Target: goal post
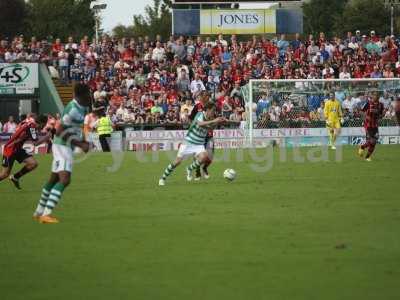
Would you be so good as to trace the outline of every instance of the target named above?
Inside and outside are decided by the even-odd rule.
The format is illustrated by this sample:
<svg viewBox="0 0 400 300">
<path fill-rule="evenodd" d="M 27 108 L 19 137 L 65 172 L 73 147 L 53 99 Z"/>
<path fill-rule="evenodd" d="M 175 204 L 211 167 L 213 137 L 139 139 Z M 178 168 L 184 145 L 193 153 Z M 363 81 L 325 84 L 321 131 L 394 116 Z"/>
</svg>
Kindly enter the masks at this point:
<svg viewBox="0 0 400 300">
<path fill-rule="evenodd" d="M 381 122 L 380 126 L 396 126 L 394 108 L 392 104 L 400 95 L 400 78 L 365 78 L 363 79 L 286 79 L 282 80 L 260 79 L 250 80 L 248 84 L 241 89 L 245 102 L 247 122 L 246 127 L 246 143 L 248 147 L 254 146 L 254 134 L 256 129 L 303 128 L 325 128 L 325 122 L 323 114 L 324 103 L 331 93 L 335 93 L 335 98 L 342 103 L 344 118 L 344 127 L 362 127 L 363 116 L 361 105 L 369 99 L 373 92 L 379 92 L 380 101 L 384 102 L 385 110 L 385 115 Z"/>
</svg>

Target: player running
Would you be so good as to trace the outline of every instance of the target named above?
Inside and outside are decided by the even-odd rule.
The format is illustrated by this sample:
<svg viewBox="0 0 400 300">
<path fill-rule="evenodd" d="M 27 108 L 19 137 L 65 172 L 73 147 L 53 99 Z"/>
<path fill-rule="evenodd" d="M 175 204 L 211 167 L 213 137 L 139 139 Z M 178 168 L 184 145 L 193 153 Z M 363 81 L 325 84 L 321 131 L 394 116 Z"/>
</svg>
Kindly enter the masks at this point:
<svg viewBox="0 0 400 300">
<path fill-rule="evenodd" d="M 89 143 L 83 140 L 82 129 L 85 116 L 88 110 L 87 108 L 91 102 L 90 90 L 88 86 L 83 84 L 76 84 L 74 88 L 74 99 L 65 107 L 61 118 L 56 127 L 56 133 L 53 144 L 53 160 L 50 178 L 43 188 L 39 203 L 33 217 L 41 223 L 50 224 L 59 223 L 58 219 L 52 216 L 52 212 L 59 202 L 64 191 L 70 183 L 73 163 L 73 147 L 79 147 L 85 152 L 89 152 Z"/>
<path fill-rule="evenodd" d="M 196 167 L 195 180 L 197 181 L 201 179 L 201 171 L 205 179 L 209 179 L 209 175 L 208 168 L 211 164 L 213 159 L 215 148 L 214 150 L 213 128 L 210 128 L 208 131 L 204 146 L 208 153 L 208 157 L 202 166 Z M 205 104 L 209 103 L 210 96 L 208 92 L 205 91 L 200 94 L 200 101 L 195 105 L 190 114 L 189 119 L 193 121 L 199 112 L 203 111 Z"/>
<path fill-rule="evenodd" d="M 371 156 L 373 153 L 379 137 L 378 123 L 380 118 L 382 118 L 384 111 L 384 106 L 379 100 L 379 96 L 377 92 L 372 94 L 372 99 L 365 103 L 364 107 L 362 109 L 365 113 L 364 127 L 366 132 L 366 142 L 358 148 L 358 152 L 359 156 L 363 158 L 365 156 L 366 161 L 371 161 Z M 365 150 L 367 150 L 367 154 L 365 155 Z"/>
<path fill-rule="evenodd" d="M 30 140 L 33 141 L 34 146 L 36 146 L 46 142 L 50 137 L 48 134 L 40 138 L 38 136 L 38 132 L 46 123 L 48 119 L 44 116 L 38 117 L 34 114 L 31 114 L 17 126 L 16 131 L 11 137 L 4 147 L 3 153 L 2 168 L 0 172 L 0 182 L 8 177 L 17 189 L 21 189 L 20 183 L 19 181 L 23 176 L 37 168 L 38 164 L 34 157 L 23 149 L 24 143 Z M 18 172 L 13 175 L 9 176 L 16 161 L 24 164 L 23 168 Z"/>
<path fill-rule="evenodd" d="M 186 157 L 195 156 L 195 160 L 193 162 L 187 169 L 187 180 L 190 181 L 193 179 L 192 172 L 206 162 L 208 158 L 208 154 L 205 148 L 205 144 L 208 132 L 208 130 L 227 121 L 226 119 L 221 117 L 215 119 L 215 105 L 209 102 L 204 107 L 204 111 L 198 113 L 194 119 L 185 138 L 185 142 L 180 145 L 175 162 L 168 165 L 159 181 L 159 186 L 164 186 L 167 178 L 181 163 Z"/>
<path fill-rule="evenodd" d="M 341 125 L 343 122 L 343 116 L 341 107 L 341 103 L 335 99 L 335 93 L 329 93 L 329 99 L 325 102 L 324 113 L 326 121 L 327 128 L 329 136 L 329 145 L 332 150 L 336 150 L 336 145 L 335 147 L 337 136 L 340 136 Z"/>
</svg>

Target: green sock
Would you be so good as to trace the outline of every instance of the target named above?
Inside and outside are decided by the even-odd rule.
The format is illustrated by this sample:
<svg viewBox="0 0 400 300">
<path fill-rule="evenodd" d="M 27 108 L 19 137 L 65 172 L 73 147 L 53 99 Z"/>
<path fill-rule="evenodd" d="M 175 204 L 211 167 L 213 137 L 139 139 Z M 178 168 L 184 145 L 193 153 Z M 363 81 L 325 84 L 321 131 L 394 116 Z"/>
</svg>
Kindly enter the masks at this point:
<svg viewBox="0 0 400 300">
<path fill-rule="evenodd" d="M 46 183 L 43 188 L 42 190 L 41 197 L 39 201 L 39 203 L 34 214 L 37 216 L 38 216 L 42 215 L 45 209 L 48 199 L 48 198 L 53 187 L 53 184 L 47 183 Z"/>
<path fill-rule="evenodd" d="M 337 136 L 336 136 L 335 132 L 332 136 L 332 145 L 335 145 Z"/>
<path fill-rule="evenodd" d="M 190 172 L 191 172 L 196 169 L 200 167 L 201 164 L 199 164 L 201 163 L 196 160 L 198 159 L 194 160 L 192 164 L 186 169 Z"/>
<path fill-rule="evenodd" d="M 329 132 L 329 141 L 330 145 L 333 145 L 333 134 L 330 130 Z"/>
<path fill-rule="evenodd" d="M 63 192 L 65 188 L 65 186 L 61 183 L 56 183 L 52 189 L 51 188 L 50 194 L 47 201 L 45 211 L 44 209 L 43 215 L 49 215 L 51 214 L 53 210 L 59 202 L 61 198 Z"/>
<path fill-rule="evenodd" d="M 172 164 L 169 164 L 167 168 L 165 170 L 162 177 L 163 180 L 166 180 L 167 177 L 170 176 L 176 167 Z"/>
</svg>

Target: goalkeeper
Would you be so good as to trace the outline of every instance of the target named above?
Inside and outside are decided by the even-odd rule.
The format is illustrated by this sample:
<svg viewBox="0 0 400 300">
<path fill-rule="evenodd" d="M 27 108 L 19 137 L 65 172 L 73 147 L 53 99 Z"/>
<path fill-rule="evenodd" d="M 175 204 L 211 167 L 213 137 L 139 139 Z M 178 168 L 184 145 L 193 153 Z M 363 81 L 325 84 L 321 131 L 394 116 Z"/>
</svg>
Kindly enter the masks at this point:
<svg viewBox="0 0 400 300">
<path fill-rule="evenodd" d="M 335 99 L 335 93 L 329 93 L 329 99 L 325 102 L 324 113 L 326 121 L 326 124 L 329 136 L 329 145 L 333 151 L 337 148 L 335 146 L 337 137 L 340 133 L 341 127 L 344 121 L 341 107 L 341 103 Z"/>
</svg>

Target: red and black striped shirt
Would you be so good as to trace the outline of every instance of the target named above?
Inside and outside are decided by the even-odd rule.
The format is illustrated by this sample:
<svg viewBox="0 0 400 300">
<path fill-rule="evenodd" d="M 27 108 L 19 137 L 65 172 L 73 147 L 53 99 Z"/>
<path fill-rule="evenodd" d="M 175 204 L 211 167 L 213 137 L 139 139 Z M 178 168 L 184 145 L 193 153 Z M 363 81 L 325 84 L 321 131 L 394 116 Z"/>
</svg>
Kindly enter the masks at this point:
<svg viewBox="0 0 400 300">
<path fill-rule="evenodd" d="M 373 101 L 374 100 L 370 100 L 364 107 L 363 110 L 366 114 L 365 113 L 364 127 L 367 128 L 378 128 L 378 124 L 380 119 L 382 118 L 384 110 L 384 106 L 382 103 Z"/>
<path fill-rule="evenodd" d="M 37 130 L 38 126 L 31 118 L 27 120 L 23 121 L 18 125 L 15 133 L 11 137 L 4 147 L 3 156 L 10 157 L 19 151 L 23 146 L 26 141 L 31 140 L 36 141 L 38 138 Z"/>
</svg>

